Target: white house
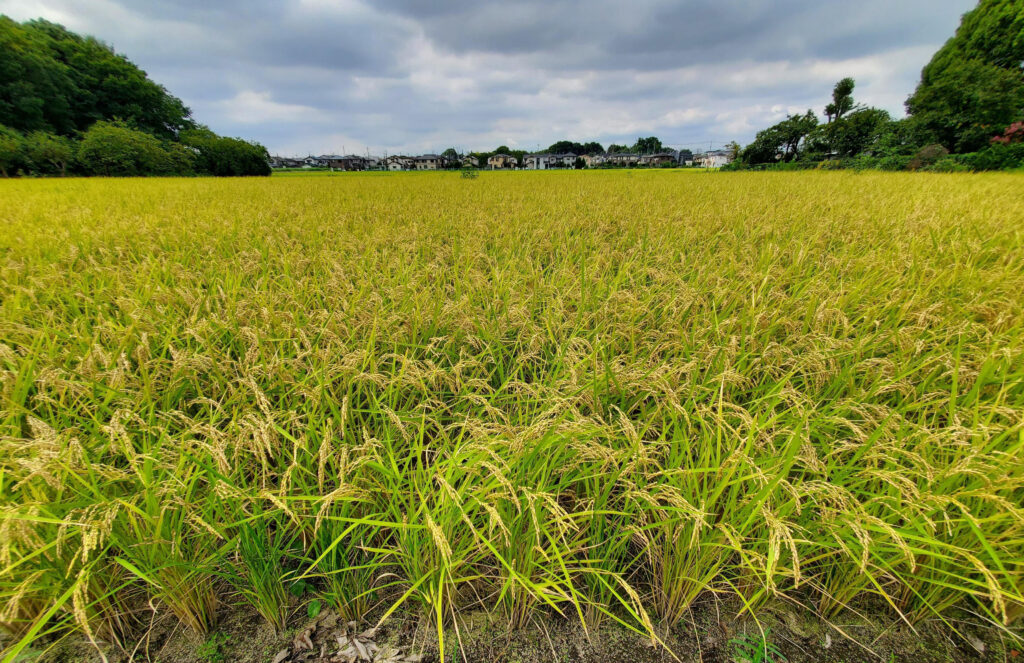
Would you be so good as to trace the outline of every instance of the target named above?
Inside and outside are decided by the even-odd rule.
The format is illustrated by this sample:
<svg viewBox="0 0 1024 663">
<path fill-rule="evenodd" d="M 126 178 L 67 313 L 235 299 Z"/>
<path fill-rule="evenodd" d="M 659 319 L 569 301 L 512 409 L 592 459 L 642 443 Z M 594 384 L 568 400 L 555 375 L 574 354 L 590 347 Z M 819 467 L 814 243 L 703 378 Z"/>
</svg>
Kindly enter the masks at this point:
<svg viewBox="0 0 1024 663">
<path fill-rule="evenodd" d="M 412 170 L 414 167 L 414 161 L 412 157 L 401 155 L 391 155 L 386 158 L 384 162 L 386 170 L 393 171 Z"/>
<path fill-rule="evenodd" d="M 697 166 L 707 168 L 718 168 L 726 165 L 732 161 L 730 155 L 727 151 L 721 150 L 714 150 L 695 157 L 695 162 Z"/>
</svg>

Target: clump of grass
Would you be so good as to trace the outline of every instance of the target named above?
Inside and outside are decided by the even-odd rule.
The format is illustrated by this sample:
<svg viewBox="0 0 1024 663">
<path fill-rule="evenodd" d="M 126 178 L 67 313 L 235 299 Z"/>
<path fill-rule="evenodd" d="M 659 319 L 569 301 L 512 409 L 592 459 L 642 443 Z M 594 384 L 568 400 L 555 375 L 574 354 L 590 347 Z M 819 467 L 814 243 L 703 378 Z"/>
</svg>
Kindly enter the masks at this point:
<svg viewBox="0 0 1024 663">
<path fill-rule="evenodd" d="M 377 619 L 414 605 L 444 633 L 460 611 L 484 607 L 519 628 L 556 613 L 594 627 L 611 618 L 655 639 L 659 624 L 677 624 L 701 595 L 731 593 L 755 617 L 770 597 L 785 596 L 829 618 L 870 598 L 910 624 L 966 606 L 997 624 L 1012 624 L 1024 615 L 1024 239 L 1012 221 L 1024 217 L 1024 199 L 1011 175 L 943 177 L 844 173 L 754 174 L 679 179 L 678 175 L 565 172 L 481 178 L 471 187 L 447 177 L 292 179 L 263 182 L 195 180 L 4 182 L 0 262 L 0 626 L 15 635 L 8 653 L 76 630 L 98 644 L 131 645 L 143 626 L 139 605 L 168 611 L 197 633 L 210 634 L 225 603 L 246 602 L 278 629 L 290 618 L 289 589 L 302 584 L 349 619 Z"/>
</svg>

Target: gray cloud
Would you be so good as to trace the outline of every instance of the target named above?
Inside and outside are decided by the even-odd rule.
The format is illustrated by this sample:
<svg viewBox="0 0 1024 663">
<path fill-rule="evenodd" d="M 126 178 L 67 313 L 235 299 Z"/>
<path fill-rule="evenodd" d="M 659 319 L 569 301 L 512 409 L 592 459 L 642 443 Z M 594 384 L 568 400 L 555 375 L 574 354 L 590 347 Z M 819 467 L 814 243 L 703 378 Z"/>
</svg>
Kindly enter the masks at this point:
<svg viewBox="0 0 1024 663">
<path fill-rule="evenodd" d="M 415 0 L 225 0 L 89 0 L 0 0 L 0 12 L 20 20 L 41 16 L 110 42 L 191 106 L 197 118 L 219 132 L 258 139 L 276 152 L 441 150 L 451 145 L 469 149 L 489 149 L 500 143 L 531 148 L 562 138 L 625 142 L 651 133 L 676 146 L 703 141 L 749 140 L 756 130 L 792 111 L 823 107 L 834 81 L 848 74 L 858 79 L 857 99 L 898 113 L 927 58 L 954 31 L 960 15 L 975 4 L 973 0 L 866 0 L 856 3 L 834 0 L 557 0 L 422 2 Z"/>
</svg>

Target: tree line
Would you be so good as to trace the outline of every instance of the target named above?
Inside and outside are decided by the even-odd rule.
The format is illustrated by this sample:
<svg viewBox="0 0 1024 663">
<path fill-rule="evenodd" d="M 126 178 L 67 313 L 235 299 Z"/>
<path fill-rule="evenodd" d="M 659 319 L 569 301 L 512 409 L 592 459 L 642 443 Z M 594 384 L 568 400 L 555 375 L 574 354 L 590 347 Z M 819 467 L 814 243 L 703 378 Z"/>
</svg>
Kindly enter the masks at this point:
<svg viewBox="0 0 1024 663">
<path fill-rule="evenodd" d="M 255 142 L 219 136 L 192 118 L 190 109 L 125 57 L 95 38 L 80 36 L 44 19 L 20 23 L 0 14 L 0 118 L 0 175 L 7 177 L 19 174 L 132 176 L 141 175 L 269 175 L 267 149 Z"/>
<path fill-rule="evenodd" d="M 893 119 L 887 111 L 858 104 L 854 98 L 855 80 L 845 77 L 834 86 L 831 100 L 824 108 L 824 123 L 812 110 L 791 116 L 757 134 L 753 142 L 737 152 L 732 168 L 777 168 L 836 167 L 954 171 L 1011 169 L 1024 166 L 1024 48 L 1024 0 L 982 0 L 976 8 L 964 15 L 957 31 L 924 67 L 918 87 L 906 101 L 907 118 Z"/>
</svg>

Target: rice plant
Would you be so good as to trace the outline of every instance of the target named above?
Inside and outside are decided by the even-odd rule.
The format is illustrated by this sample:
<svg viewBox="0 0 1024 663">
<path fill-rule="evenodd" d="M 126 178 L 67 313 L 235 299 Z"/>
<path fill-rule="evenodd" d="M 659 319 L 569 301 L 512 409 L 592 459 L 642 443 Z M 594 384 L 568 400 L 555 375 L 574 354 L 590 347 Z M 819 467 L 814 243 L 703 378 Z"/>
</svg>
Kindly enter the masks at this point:
<svg viewBox="0 0 1024 663">
<path fill-rule="evenodd" d="M 963 607 L 1003 626 L 1019 623 L 1024 607 L 1024 195 L 1015 176 L 829 173 L 693 174 L 654 172 L 483 173 L 469 186 L 456 175 L 244 180 L 21 180 L 0 183 L 0 589 L 0 618 L 10 659 L 29 644 L 47 646 L 63 636 L 84 637 L 100 647 L 133 647 L 153 608 L 205 635 L 225 612 L 246 605 L 281 630 L 296 610 L 289 591 L 300 583 L 348 619 L 378 621 L 415 609 L 444 635 L 463 611 L 485 609 L 521 629 L 558 615 L 593 628 L 610 619 L 651 637 L 679 623 L 700 597 L 729 595 L 755 617 L 772 599 L 789 598 L 826 619 L 862 605 L 882 606 L 891 622 L 946 618 Z"/>
</svg>

